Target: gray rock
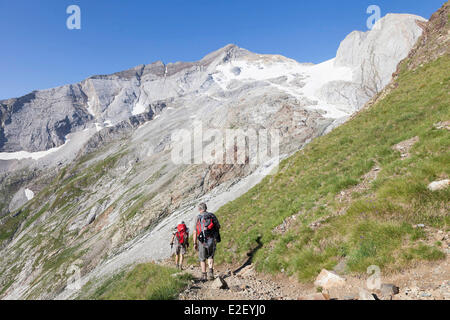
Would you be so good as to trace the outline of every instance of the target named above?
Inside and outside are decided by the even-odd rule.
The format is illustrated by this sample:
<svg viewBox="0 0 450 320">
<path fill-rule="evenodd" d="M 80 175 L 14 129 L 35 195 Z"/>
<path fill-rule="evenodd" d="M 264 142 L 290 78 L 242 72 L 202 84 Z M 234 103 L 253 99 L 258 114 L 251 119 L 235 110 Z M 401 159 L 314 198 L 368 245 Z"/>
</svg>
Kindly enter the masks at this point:
<svg viewBox="0 0 450 320">
<path fill-rule="evenodd" d="M 230 287 L 230 290 L 233 292 L 240 292 L 244 291 L 242 287 L 241 289 L 241 287 L 237 285 L 234 285 Z"/>
<path fill-rule="evenodd" d="M 422 292 L 421 294 L 420 292 L 420 297 L 430 297 L 433 295 L 430 293 L 426 292 Z"/>
<path fill-rule="evenodd" d="M 384 282 L 381 286 L 380 291 L 381 294 L 385 296 L 395 295 L 399 293 L 399 287 L 398 287 L 393 284 L 384 284 Z"/>
<path fill-rule="evenodd" d="M 431 191 L 437 191 L 446 189 L 449 185 L 450 187 L 450 179 L 444 179 L 446 180 L 435 181 L 431 183 L 428 185 L 428 189 Z"/>
<path fill-rule="evenodd" d="M 343 277 L 340 276 L 333 272 L 329 271 L 325 269 L 322 269 L 322 270 L 315 280 L 314 284 L 316 287 L 320 287 L 324 289 L 329 289 L 335 287 L 340 287 L 344 285 L 346 281 Z"/>
<path fill-rule="evenodd" d="M 212 282 L 211 287 L 213 289 L 228 289 L 228 285 L 226 281 L 221 277 L 219 276 Z"/>
<path fill-rule="evenodd" d="M 232 73 L 237 76 L 238 75 L 240 75 L 241 71 L 242 70 L 238 67 L 233 67 L 231 70 Z"/>
</svg>

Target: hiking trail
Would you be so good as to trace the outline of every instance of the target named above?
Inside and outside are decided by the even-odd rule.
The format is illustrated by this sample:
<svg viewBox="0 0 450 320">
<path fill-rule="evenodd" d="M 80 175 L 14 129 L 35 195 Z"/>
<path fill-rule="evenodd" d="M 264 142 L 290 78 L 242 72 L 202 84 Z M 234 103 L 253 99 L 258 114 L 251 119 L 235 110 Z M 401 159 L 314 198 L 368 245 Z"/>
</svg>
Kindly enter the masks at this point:
<svg viewBox="0 0 450 320">
<path fill-rule="evenodd" d="M 381 275 L 382 284 L 392 284 L 400 289 L 398 294 L 391 293 L 387 294 L 375 289 L 371 290 L 367 288 L 369 275 L 342 275 L 338 267 L 333 271 L 345 280 L 345 284 L 320 292 L 312 282 L 306 283 L 301 283 L 293 276 L 288 276 L 284 274 L 274 275 L 267 275 L 256 272 L 253 264 L 248 264 L 242 267 L 221 265 L 215 268 L 215 281 L 200 282 L 201 272 L 198 265 L 185 265 L 182 272 L 190 273 L 194 278 L 185 290 L 181 292 L 177 298 L 179 300 L 379 300 L 450 300 L 450 269 L 448 252 L 445 260 L 434 262 L 423 262 L 401 273 Z M 174 266 L 173 260 L 164 260 L 159 263 L 168 266 Z"/>
</svg>

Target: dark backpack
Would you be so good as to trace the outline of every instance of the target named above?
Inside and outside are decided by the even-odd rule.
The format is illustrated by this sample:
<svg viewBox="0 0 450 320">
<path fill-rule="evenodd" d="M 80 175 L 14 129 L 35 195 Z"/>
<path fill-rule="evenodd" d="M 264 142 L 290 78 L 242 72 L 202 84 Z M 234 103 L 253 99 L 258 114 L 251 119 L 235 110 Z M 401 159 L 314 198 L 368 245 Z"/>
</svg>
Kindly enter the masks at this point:
<svg viewBox="0 0 450 320">
<path fill-rule="evenodd" d="M 206 239 L 213 237 L 217 243 L 221 241 L 220 232 L 220 225 L 217 218 L 214 214 L 210 213 L 206 213 L 198 216 L 196 228 L 197 232 L 200 242 L 205 242 Z"/>
</svg>

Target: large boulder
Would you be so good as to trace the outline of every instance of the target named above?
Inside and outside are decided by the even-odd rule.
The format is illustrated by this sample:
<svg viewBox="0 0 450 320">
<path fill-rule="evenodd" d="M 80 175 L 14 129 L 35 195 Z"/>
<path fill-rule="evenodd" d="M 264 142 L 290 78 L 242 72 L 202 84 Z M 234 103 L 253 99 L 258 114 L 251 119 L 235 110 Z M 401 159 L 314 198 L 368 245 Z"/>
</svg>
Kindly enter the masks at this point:
<svg viewBox="0 0 450 320">
<path fill-rule="evenodd" d="M 228 289 L 228 285 L 226 281 L 221 277 L 219 276 L 212 282 L 211 287 L 213 289 Z"/>
<path fill-rule="evenodd" d="M 431 191 L 437 191 L 445 189 L 450 185 L 450 179 L 444 179 L 446 180 L 435 181 L 431 183 L 428 185 L 428 189 Z"/>
<path fill-rule="evenodd" d="M 325 289 L 329 289 L 335 287 L 339 287 L 345 285 L 346 280 L 342 277 L 331 271 L 330 271 L 323 269 L 320 273 L 316 279 L 314 283 L 315 286 L 324 288 Z"/>
</svg>

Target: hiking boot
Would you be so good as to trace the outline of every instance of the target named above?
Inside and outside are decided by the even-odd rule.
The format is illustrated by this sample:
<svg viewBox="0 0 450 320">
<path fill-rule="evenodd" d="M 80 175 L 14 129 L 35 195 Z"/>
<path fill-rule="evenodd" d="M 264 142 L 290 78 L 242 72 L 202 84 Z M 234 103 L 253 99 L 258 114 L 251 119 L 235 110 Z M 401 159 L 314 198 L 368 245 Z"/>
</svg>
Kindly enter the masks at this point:
<svg viewBox="0 0 450 320">
<path fill-rule="evenodd" d="M 213 269 L 210 268 L 207 274 L 207 277 L 209 281 L 214 280 L 214 276 Z"/>
<path fill-rule="evenodd" d="M 207 273 L 205 272 L 206 273 L 202 273 L 202 275 L 200 281 L 205 282 L 207 281 Z"/>
</svg>

